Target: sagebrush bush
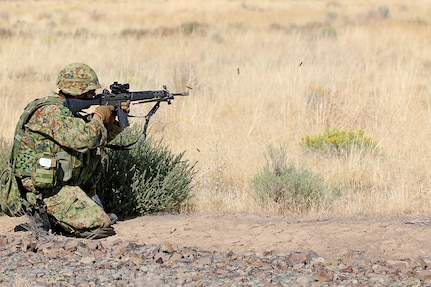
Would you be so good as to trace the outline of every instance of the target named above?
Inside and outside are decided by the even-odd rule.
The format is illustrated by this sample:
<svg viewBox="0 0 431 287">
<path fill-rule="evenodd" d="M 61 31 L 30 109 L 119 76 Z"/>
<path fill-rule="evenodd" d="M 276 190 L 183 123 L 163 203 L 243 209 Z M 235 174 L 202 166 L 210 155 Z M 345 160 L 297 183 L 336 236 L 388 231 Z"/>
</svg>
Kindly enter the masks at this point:
<svg viewBox="0 0 431 287">
<path fill-rule="evenodd" d="M 390 17 L 390 11 L 388 7 L 386 6 L 379 6 L 378 9 L 378 11 L 381 17 L 385 19 Z"/>
<path fill-rule="evenodd" d="M 307 135 L 301 139 L 301 144 L 308 149 L 325 153 L 329 153 L 333 155 L 345 155 L 351 152 L 352 149 L 362 149 L 369 153 L 379 153 L 378 142 L 371 137 L 365 135 L 364 131 L 361 129 L 355 131 L 351 130 L 342 130 L 334 128 L 325 130 L 322 134 L 312 135 L 313 136 Z"/>
<path fill-rule="evenodd" d="M 137 143 L 132 146 L 130 150 L 122 150 L 106 149 L 109 156 L 109 163 L 106 176 L 103 181 L 103 188 L 99 195 L 107 211 L 116 213 L 120 217 L 124 218 L 165 211 L 178 211 L 182 203 L 187 199 L 191 189 L 191 184 L 194 174 L 194 165 L 182 159 L 184 153 L 176 155 L 172 154 L 168 147 L 161 144 L 161 142 L 155 143 L 148 139 L 143 143 Z M 131 143 L 139 136 L 139 132 L 133 128 L 126 128 L 121 135 L 117 137 L 115 144 L 119 145 Z"/>
<path fill-rule="evenodd" d="M 285 149 L 281 146 L 278 150 L 269 145 L 267 152 L 267 163 L 263 168 L 263 170 L 252 179 L 251 185 L 256 194 L 258 200 L 265 205 L 272 206 L 282 212 L 302 212 L 310 210 L 311 208 L 328 207 L 333 200 L 341 193 L 337 186 L 332 186 L 326 183 L 320 175 L 305 168 L 296 168 L 293 162 L 288 163 Z"/>
</svg>

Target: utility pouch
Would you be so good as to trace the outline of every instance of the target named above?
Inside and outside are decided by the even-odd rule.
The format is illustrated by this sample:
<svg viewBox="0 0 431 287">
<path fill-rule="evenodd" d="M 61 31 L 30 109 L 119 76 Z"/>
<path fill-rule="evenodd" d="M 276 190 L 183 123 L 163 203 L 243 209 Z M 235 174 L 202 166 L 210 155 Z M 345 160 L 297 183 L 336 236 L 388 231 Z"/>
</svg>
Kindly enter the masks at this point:
<svg viewBox="0 0 431 287">
<path fill-rule="evenodd" d="M 66 182 L 70 180 L 72 177 L 73 167 L 72 160 L 72 156 L 68 153 L 64 151 L 63 151 L 56 153 L 57 164 L 58 162 L 57 177 L 58 181 Z"/>
<path fill-rule="evenodd" d="M 56 185 L 57 181 L 57 159 L 51 156 L 47 155 L 40 158 L 37 161 L 33 166 L 32 173 L 32 183 L 36 189 L 41 188 L 41 189 L 48 188 L 52 188 Z"/>
</svg>

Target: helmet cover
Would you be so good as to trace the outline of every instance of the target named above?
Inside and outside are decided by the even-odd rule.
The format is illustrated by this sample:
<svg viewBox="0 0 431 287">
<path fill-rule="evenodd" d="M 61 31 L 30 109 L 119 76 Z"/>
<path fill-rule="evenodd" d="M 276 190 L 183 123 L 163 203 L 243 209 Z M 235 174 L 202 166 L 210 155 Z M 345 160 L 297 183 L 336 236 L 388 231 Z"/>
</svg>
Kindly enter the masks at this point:
<svg viewBox="0 0 431 287">
<path fill-rule="evenodd" d="M 97 90 L 95 89 L 101 88 L 98 78 L 95 72 L 92 68 L 85 64 L 81 63 L 74 63 L 68 65 L 62 70 L 60 72 L 57 79 L 57 86 L 63 93 L 74 96 L 80 95 L 92 90 Z"/>
</svg>

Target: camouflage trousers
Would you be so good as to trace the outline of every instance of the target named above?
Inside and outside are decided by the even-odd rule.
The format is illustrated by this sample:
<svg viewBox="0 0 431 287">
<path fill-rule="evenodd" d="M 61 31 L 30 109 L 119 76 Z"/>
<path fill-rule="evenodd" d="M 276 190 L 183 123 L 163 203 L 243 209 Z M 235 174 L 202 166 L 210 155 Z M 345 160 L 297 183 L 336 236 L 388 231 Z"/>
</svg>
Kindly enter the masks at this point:
<svg viewBox="0 0 431 287">
<path fill-rule="evenodd" d="M 43 201 L 46 205 L 47 213 L 54 218 L 59 227 L 65 231 L 72 234 L 81 230 L 91 230 L 99 228 L 111 227 L 111 221 L 109 217 L 105 212 L 101 203 L 96 202 L 91 198 L 97 196 L 97 191 L 101 186 L 101 181 L 105 167 L 106 161 L 102 156 L 94 154 L 80 173 L 80 178 L 81 184 L 76 182 L 72 185 L 68 185 L 58 186 L 52 189 L 42 190 Z M 26 198 L 30 205 L 36 205 L 36 200 L 32 199 L 37 192 L 32 183 L 31 178 L 27 177 L 22 179 L 22 185 L 27 191 Z"/>
<path fill-rule="evenodd" d="M 80 230 L 91 230 L 104 227 L 110 227 L 111 222 L 108 216 L 102 208 L 96 203 L 78 186 L 63 186 L 57 194 L 43 199 L 43 200 L 47 207 L 47 213 L 56 219 L 61 228 L 70 233 Z"/>
</svg>

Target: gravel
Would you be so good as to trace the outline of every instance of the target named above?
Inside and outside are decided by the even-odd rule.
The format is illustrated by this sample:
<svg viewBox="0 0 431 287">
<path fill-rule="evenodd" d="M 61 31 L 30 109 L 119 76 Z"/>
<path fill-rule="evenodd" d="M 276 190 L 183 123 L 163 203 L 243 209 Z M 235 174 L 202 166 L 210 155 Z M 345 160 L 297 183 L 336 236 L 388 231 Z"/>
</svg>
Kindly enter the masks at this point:
<svg viewBox="0 0 431 287">
<path fill-rule="evenodd" d="M 0 252 L 2 260 L 0 264 L 0 286 L 168 286 L 386 286 L 431 286 L 431 271 L 428 267 L 431 260 L 422 257 L 398 260 L 373 261 L 364 259 L 363 252 L 351 250 L 339 259 L 327 260 L 310 250 L 281 252 L 273 250 L 258 254 L 251 252 L 237 254 L 234 250 L 224 253 L 214 250 L 202 250 L 189 246 L 180 246 L 167 242 L 149 245 L 120 240 L 109 243 L 98 240 L 90 240 L 51 235 L 37 236 L 33 233 L 16 233 L 17 235 L 0 235 Z"/>
</svg>

